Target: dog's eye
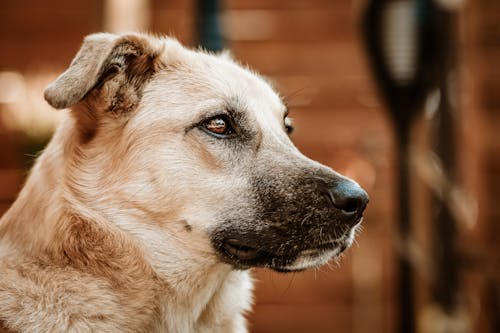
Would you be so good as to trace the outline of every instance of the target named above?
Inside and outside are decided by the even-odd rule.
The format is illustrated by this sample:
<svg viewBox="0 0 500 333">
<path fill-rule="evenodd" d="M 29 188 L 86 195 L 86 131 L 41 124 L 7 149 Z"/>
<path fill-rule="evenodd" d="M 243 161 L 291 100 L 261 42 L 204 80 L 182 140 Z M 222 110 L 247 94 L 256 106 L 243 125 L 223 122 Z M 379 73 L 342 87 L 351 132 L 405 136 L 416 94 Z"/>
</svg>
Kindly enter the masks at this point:
<svg viewBox="0 0 500 333">
<path fill-rule="evenodd" d="M 205 129 L 211 133 L 214 134 L 219 137 L 224 137 L 233 133 L 234 133 L 230 120 L 225 116 L 216 116 L 206 121 L 203 125 L 204 129 Z"/>
<path fill-rule="evenodd" d="M 292 119 L 288 117 L 285 117 L 284 122 L 284 124 L 287 134 L 290 135 L 292 134 L 295 128 L 294 128 Z"/>
</svg>

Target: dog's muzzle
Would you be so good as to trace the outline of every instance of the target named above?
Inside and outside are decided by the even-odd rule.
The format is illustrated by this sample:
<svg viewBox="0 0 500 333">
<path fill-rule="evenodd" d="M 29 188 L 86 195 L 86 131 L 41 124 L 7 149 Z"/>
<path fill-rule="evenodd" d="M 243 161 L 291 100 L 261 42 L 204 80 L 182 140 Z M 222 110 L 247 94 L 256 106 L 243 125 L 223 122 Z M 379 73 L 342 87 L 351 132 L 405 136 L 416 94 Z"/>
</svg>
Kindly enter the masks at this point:
<svg viewBox="0 0 500 333">
<path fill-rule="evenodd" d="M 237 218 L 221 225 L 213 234 L 213 244 L 218 251 L 222 260 L 240 269 L 246 269 L 252 267 L 267 267 L 281 272 L 301 270 L 319 266 L 343 252 L 353 241 L 355 229 L 361 221 L 369 199 L 367 194 L 357 183 L 345 178 L 336 178 L 333 186 L 327 186 L 327 182 L 323 180 L 318 182 L 317 177 L 309 177 L 293 184 L 285 190 L 275 178 L 265 185 L 259 184 L 258 189 L 257 202 L 260 207 L 253 218 Z"/>
</svg>

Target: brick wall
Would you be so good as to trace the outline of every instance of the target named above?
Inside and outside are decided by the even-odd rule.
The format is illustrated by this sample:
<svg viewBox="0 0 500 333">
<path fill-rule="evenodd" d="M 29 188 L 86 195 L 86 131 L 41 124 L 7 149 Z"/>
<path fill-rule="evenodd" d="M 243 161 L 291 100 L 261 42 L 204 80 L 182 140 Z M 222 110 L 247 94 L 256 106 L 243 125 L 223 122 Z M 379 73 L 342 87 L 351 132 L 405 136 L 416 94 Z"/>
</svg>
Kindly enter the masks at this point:
<svg viewBox="0 0 500 333">
<path fill-rule="evenodd" d="M 474 187 L 478 201 L 478 225 L 471 233 L 471 238 L 474 242 L 470 246 L 477 260 L 468 270 L 469 284 L 469 295 L 477 304 L 480 308 L 476 315 L 475 328 L 481 332 L 496 332 L 500 330 L 500 215 L 497 206 L 500 199 L 500 134 L 498 130 L 500 123 L 500 69 L 495 65 L 500 56 L 500 2 L 493 0 L 469 1 L 463 18 L 467 25 L 465 46 L 467 47 L 464 60 L 471 92 L 468 108 L 464 110 L 475 123 L 468 125 L 469 134 L 473 133 L 477 154 L 476 168 L 469 171 L 470 177 L 475 179 Z"/>
</svg>

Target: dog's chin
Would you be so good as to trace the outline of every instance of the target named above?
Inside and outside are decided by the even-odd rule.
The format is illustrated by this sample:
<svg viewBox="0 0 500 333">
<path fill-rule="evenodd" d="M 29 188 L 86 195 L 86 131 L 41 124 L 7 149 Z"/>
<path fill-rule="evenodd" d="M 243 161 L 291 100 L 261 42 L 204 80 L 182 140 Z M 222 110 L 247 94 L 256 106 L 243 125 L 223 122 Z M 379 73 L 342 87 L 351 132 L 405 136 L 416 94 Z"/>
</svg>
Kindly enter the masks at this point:
<svg viewBox="0 0 500 333">
<path fill-rule="evenodd" d="M 306 249 L 298 251 L 292 251 L 289 252 L 285 249 L 279 253 L 263 250 L 265 246 L 259 247 L 250 246 L 243 241 L 234 238 L 226 239 L 222 242 L 218 249 L 222 257 L 223 261 L 231 265 L 237 269 L 248 269 L 254 267 L 265 267 L 280 272 L 295 272 L 318 267 L 326 263 L 333 258 L 339 255 L 349 247 L 352 243 L 353 237 L 350 235 L 339 240 L 318 244 Z"/>
</svg>

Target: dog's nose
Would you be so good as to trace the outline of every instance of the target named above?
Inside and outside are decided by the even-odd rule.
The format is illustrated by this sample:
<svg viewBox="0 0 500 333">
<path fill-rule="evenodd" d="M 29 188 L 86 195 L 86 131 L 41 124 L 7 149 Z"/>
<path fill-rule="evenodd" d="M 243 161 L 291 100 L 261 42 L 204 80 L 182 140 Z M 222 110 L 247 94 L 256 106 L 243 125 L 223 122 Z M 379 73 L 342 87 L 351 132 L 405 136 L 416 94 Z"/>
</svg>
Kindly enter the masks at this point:
<svg viewBox="0 0 500 333">
<path fill-rule="evenodd" d="M 361 215 L 366 207 L 369 200 L 368 194 L 357 184 L 355 182 L 345 179 L 328 190 L 329 195 L 333 205 L 345 215 L 351 216 L 352 215 Z"/>
</svg>

